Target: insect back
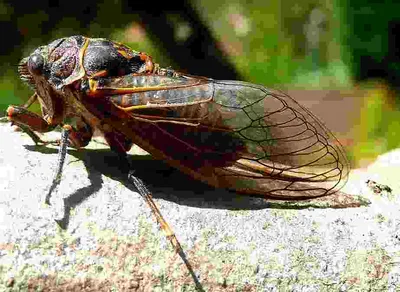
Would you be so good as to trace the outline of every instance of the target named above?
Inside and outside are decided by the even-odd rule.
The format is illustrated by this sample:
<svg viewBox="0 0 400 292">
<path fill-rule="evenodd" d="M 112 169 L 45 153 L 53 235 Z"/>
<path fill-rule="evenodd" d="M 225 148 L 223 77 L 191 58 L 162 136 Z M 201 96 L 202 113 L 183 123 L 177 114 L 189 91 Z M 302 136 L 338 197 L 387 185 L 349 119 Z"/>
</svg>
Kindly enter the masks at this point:
<svg viewBox="0 0 400 292">
<path fill-rule="evenodd" d="M 153 70 L 153 65 L 151 57 L 133 50 L 122 44 L 103 39 L 92 39 L 81 36 L 74 36 L 66 38 L 58 39 L 46 46 L 42 46 L 35 50 L 29 57 L 25 58 L 20 62 L 19 71 L 22 79 L 37 87 L 37 81 L 35 77 L 42 77 L 57 89 L 70 84 L 84 77 L 91 78 L 113 76 L 120 76 L 133 73 L 144 73 Z"/>
<path fill-rule="evenodd" d="M 92 78 L 98 77 L 119 76 L 128 75 L 132 73 L 139 74 L 150 72 L 153 70 L 153 64 L 151 58 L 145 54 L 140 53 L 133 50 L 122 44 L 103 39 L 91 39 L 87 47 L 83 60 L 83 64 L 87 77 Z"/>
<path fill-rule="evenodd" d="M 41 117 L 14 106 L 9 108 L 8 112 L 9 120 L 21 126 L 26 126 L 30 131 L 45 132 L 52 130 L 55 126 L 69 123 L 73 132 L 71 136 L 73 141 L 71 145 L 78 148 L 87 145 L 95 128 L 99 128 L 102 133 L 107 132 L 101 126 L 101 117 L 94 117 L 78 100 L 84 97 L 84 91 L 89 90 L 89 80 L 95 80 L 112 76 L 119 76 L 133 74 L 147 74 L 154 69 L 153 61 L 148 55 L 135 51 L 122 44 L 103 39 L 94 39 L 81 36 L 74 36 L 55 40 L 46 46 L 42 46 L 37 49 L 28 57 L 23 59 L 19 65 L 19 71 L 21 78 L 33 87 L 36 91 L 31 101 L 39 101 L 42 112 Z M 112 136 L 113 129 L 109 129 L 107 136 Z"/>
</svg>

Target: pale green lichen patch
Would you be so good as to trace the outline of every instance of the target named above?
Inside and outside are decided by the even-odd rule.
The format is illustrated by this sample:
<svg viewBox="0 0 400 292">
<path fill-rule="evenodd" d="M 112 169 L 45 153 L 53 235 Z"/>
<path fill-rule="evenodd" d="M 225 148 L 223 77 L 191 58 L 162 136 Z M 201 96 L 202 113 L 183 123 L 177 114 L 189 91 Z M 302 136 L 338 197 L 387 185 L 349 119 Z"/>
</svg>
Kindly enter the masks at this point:
<svg viewBox="0 0 400 292">
<path fill-rule="evenodd" d="M 250 212 L 249 210 L 231 210 L 227 213 L 230 215 L 235 216 L 247 216 L 251 213 Z"/>
<path fill-rule="evenodd" d="M 250 284 L 254 274 L 254 264 L 249 261 L 248 253 L 252 251 L 229 250 L 223 249 L 210 249 L 207 240 L 201 240 L 189 253 L 194 269 L 198 272 L 207 291 L 211 291 L 215 288 L 220 289 L 224 287 L 229 291 L 240 291 L 245 288 L 244 279 L 248 279 L 250 283 L 247 291 L 255 291 L 250 289 L 250 286 L 257 287 L 256 283 Z M 233 290 L 234 286 L 236 290 Z"/>
<path fill-rule="evenodd" d="M 128 287 L 133 291 L 195 291 L 195 287 L 186 267 L 167 241 L 160 232 L 154 232 L 154 225 L 144 218 L 139 221 L 139 237 L 119 236 L 114 231 L 99 229 L 95 223 L 88 223 L 87 228 L 96 240 L 96 247 L 81 249 L 77 238 L 62 230 L 58 230 L 54 236 L 46 236 L 36 243 L 29 246 L 29 251 L 40 255 L 44 258 L 43 262 L 26 264 L 15 269 L 10 265 L 1 264 L 0 269 L 2 276 L 0 286 L 0 290 L 9 291 L 22 291 L 26 290 L 43 291 L 54 289 L 63 289 L 69 291 L 80 291 L 86 287 L 91 291 L 127 291 Z M 199 275 L 200 281 L 205 289 L 209 291 L 256 291 L 257 284 L 252 279 L 255 272 L 254 264 L 248 259 L 248 253 L 255 249 L 255 245 L 246 250 L 209 248 L 208 237 L 215 235 L 210 229 L 201 240 L 191 249 L 186 250 L 187 256 L 195 272 Z M 236 241 L 232 236 L 226 236 L 221 240 L 228 243 Z M 14 246 L 9 248 L 10 258 L 16 255 L 11 251 L 19 248 Z M 54 265 L 60 267 L 54 270 Z M 247 283 L 242 279 L 248 279 Z"/>
<path fill-rule="evenodd" d="M 290 259 L 285 264 L 280 256 L 271 256 L 269 261 L 260 265 L 260 269 L 264 271 L 263 276 L 260 280 L 261 284 L 260 287 L 269 287 L 274 288 L 278 291 L 290 291 L 300 287 L 305 290 L 308 287 L 315 287 L 309 291 L 321 291 L 322 284 L 322 280 L 317 277 L 319 266 L 319 262 L 317 258 L 309 255 L 301 250 L 295 250 L 290 253 Z"/>
<path fill-rule="evenodd" d="M 382 223 L 387 221 L 388 219 L 382 214 L 380 213 L 375 216 L 375 219 L 378 223 Z"/>
<path fill-rule="evenodd" d="M 76 243 L 76 237 L 72 236 L 68 233 L 69 232 L 57 226 L 56 230 L 56 234 L 53 236 L 47 236 L 43 237 L 37 242 L 29 245 L 29 250 L 37 249 L 46 252 L 51 250 L 55 247 L 64 246 L 70 246 Z"/>
<path fill-rule="evenodd" d="M 319 229 L 321 225 L 321 223 L 314 220 L 312 222 L 312 231 L 315 231 Z"/>
<path fill-rule="evenodd" d="M 311 236 L 304 238 L 304 242 L 314 244 L 319 244 L 321 241 L 321 239 L 319 235 L 314 235 L 312 236 Z"/>
<path fill-rule="evenodd" d="M 89 208 L 85 208 L 84 210 L 84 214 L 88 217 L 90 217 L 92 212 L 91 213 L 91 209 Z"/>
<path fill-rule="evenodd" d="M 274 255 L 272 256 L 271 256 L 269 260 L 264 266 L 265 270 L 271 272 L 276 272 L 281 273 L 284 271 L 285 267 L 282 263 L 281 259 L 278 256 Z"/>
<path fill-rule="evenodd" d="M 296 250 L 292 252 L 291 257 L 291 271 L 295 272 L 297 275 L 297 277 L 301 278 L 303 283 L 311 283 L 309 281 L 315 278 L 315 272 L 318 268 L 318 260 L 316 257 L 308 255 L 305 251 L 301 250 Z"/>
<path fill-rule="evenodd" d="M 346 284 L 347 289 L 358 291 L 368 291 L 370 287 L 374 287 L 375 291 L 388 291 L 388 277 L 391 267 L 390 263 L 391 259 L 387 252 L 381 248 L 377 247 L 376 249 L 366 250 L 358 250 L 349 252 L 348 255 L 347 264 L 345 270 L 341 276 L 342 281 Z"/>
<path fill-rule="evenodd" d="M 277 209 L 278 210 L 275 209 L 271 210 L 271 215 L 275 217 L 282 218 L 288 223 L 290 223 L 294 221 L 299 214 L 298 210 L 293 210 L 289 209 L 285 210 Z"/>
<path fill-rule="evenodd" d="M 265 230 L 269 229 L 272 225 L 272 223 L 270 222 L 266 222 L 265 224 L 264 222 L 262 229 Z"/>
</svg>

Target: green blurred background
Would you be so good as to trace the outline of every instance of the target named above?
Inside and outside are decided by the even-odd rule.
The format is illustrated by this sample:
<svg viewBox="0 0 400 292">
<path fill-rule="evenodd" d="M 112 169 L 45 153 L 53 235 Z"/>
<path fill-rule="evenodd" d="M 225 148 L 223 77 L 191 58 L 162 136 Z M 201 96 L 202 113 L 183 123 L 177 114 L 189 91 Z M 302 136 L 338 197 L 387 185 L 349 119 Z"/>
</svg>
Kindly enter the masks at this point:
<svg viewBox="0 0 400 292">
<path fill-rule="evenodd" d="M 101 2 L 92 0 L 86 1 L 8 1 L 0 0 L 0 28 L 2 32 L 0 84 L 0 111 L 2 115 L 9 104 L 22 104 L 33 92 L 19 80 L 16 66 L 21 58 L 27 55 L 37 47 L 57 38 L 78 34 L 94 37 L 105 37 L 125 43 L 134 49 L 150 54 L 157 63 L 188 73 L 220 79 L 238 79 L 286 90 L 293 97 L 307 107 L 331 129 L 346 148 L 354 166 L 364 166 L 378 155 L 398 147 L 399 118 L 400 56 L 400 4 L 394 4 L 389 1 L 371 4 L 366 1 L 346 1 L 342 0 L 320 1 L 307 0 L 265 1 L 221 1 L 203 0 L 163 2 L 114 0 Z"/>
</svg>

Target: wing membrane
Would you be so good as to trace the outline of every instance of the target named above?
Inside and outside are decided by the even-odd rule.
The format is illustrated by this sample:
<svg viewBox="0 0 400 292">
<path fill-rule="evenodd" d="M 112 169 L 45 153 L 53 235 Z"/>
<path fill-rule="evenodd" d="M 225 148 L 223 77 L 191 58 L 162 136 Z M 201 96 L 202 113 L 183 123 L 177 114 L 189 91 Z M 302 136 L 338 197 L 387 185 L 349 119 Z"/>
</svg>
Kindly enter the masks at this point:
<svg viewBox="0 0 400 292">
<path fill-rule="evenodd" d="M 96 90 L 108 92 L 113 87 L 119 94 L 111 97 L 112 104 L 125 111 L 131 122 L 124 126 L 119 125 L 125 132 L 133 131 L 134 142 L 148 151 L 168 161 L 174 166 L 195 177 L 215 186 L 234 189 L 240 192 L 284 199 L 302 199 L 327 195 L 338 190 L 346 181 L 349 167 L 344 151 L 337 140 L 319 120 L 293 99 L 284 93 L 249 83 L 233 81 L 219 81 L 188 76 L 179 77 L 155 76 L 133 76 L 129 75 L 122 78 L 103 80 Z M 131 84 L 141 84 L 144 86 L 127 87 Z"/>
</svg>

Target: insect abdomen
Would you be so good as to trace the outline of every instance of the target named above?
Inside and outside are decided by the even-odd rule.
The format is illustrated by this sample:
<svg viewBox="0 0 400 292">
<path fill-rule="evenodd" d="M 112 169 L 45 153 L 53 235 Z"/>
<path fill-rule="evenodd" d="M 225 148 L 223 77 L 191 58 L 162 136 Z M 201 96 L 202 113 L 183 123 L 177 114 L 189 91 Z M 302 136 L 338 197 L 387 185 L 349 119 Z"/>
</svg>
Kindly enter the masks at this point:
<svg viewBox="0 0 400 292">
<path fill-rule="evenodd" d="M 211 99 L 213 94 L 213 83 L 203 84 L 192 84 L 185 79 L 173 78 L 155 75 L 157 76 L 131 76 L 121 79 L 118 86 L 122 86 L 130 84 L 130 87 L 134 90 L 136 86 L 138 92 L 128 94 L 124 94 L 112 97 L 112 101 L 119 106 L 124 107 L 130 107 L 144 105 L 150 107 L 153 105 L 184 105 L 206 101 Z M 105 88 L 109 86 L 116 86 L 113 84 L 106 84 Z M 141 88 L 148 88 L 146 91 L 142 91 Z"/>
</svg>

